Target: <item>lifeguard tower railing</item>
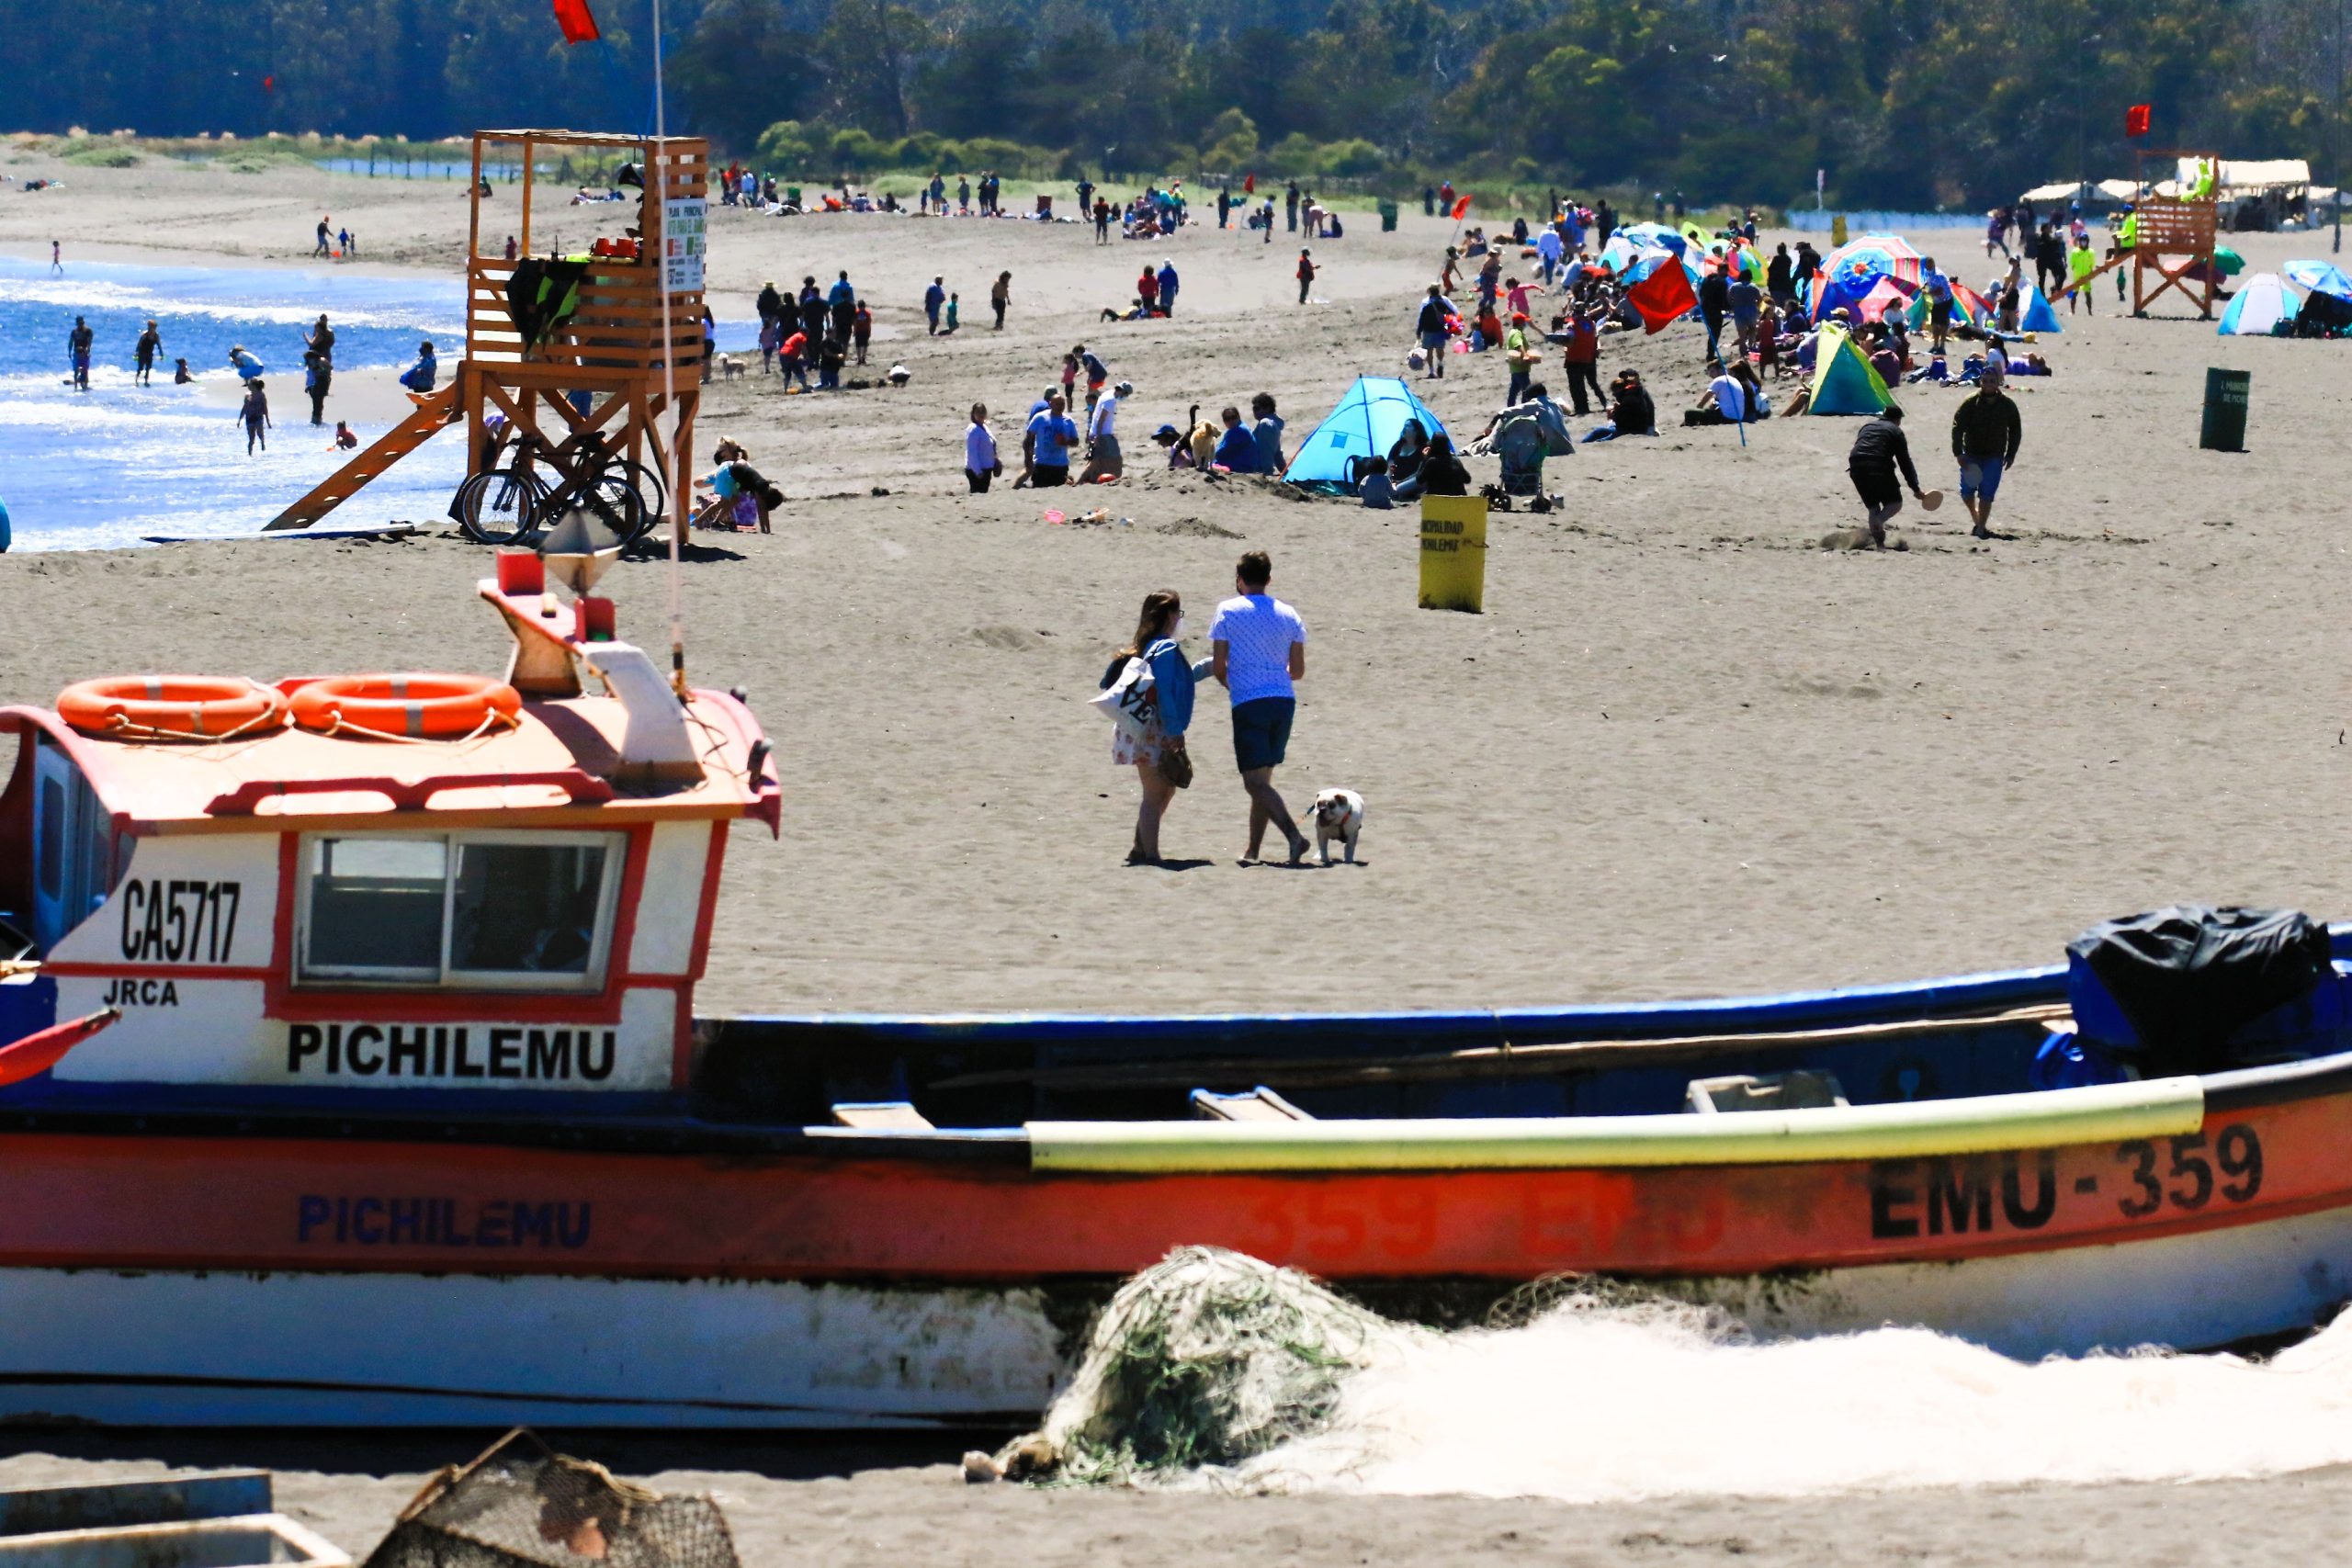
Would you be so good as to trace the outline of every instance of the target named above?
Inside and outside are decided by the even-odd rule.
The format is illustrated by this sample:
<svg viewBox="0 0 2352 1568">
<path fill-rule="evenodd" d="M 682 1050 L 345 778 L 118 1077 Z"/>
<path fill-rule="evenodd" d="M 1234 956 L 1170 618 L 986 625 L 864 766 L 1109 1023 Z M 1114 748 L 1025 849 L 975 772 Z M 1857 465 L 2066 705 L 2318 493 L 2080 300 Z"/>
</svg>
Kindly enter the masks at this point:
<svg viewBox="0 0 2352 1568">
<path fill-rule="evenodd" d="M 441 430 L 461 425 L 469 448 L 469 474 L 488 462 L 484 418 L 494 412 L 541 439 L 544 462 L 569 479 L 590 457 L 590 443 L 562 444 L 583 432 L 654 471 L 672 499 L 693 470 L 693 434 L 705 357 L 703 253 L 709 152 L 707 141 L 540 130 L 480 131 L 473 137 L 464 355 L 448 381 L 416 400 L 413 412 L 266 525 L 272 530 L 308 527 Z M 559 259 L 583 263 L 575 310 L 537 343 L 526 344 L 507 297 L 516 263 L 506 258 L 506 238 L 514 237 L 517 258 L 541 258 L 537 241 L 552 228 L 568 245 Z M 540 201 L 540 161 L 571 158 L 613 164 L 622 200 L 573 204 L 574 186 Z M 481 175 L 511 157 L 520 160 L 520 186 L 487 186 Z M 508 200 L 516 208 L 512 223 L 497 222 Z M 674 427 L 665 440 L 660 421 L 674 412 Z"/>
<path fill-rule="evenodd" d="M 704 359 L 703 243 L 709 156 L 707 141 L 534 130 L 482 130 L 472 139 L 475 178 L 469 223 L 466 358 L 458 372 L 458 413 L 471 437 L 492 409 L 557 447 L 568 436 L 593 430 L 657 470 L 673 497 L 692 468 L 693 430 Z M 560 232 L 574 243 L 558 259 L 586 263 L 575 312 L 547 340 L 526 347 L 509 304 L 508 285 L 515 267 L 504 255 L 504 234 L 479 175 L 485 164 L 512 154 L 523 169 L 514 229 L 518 259 L 539 256 L 538 239 L 554 225 L 537 200 L 541 161 L 602 155 L 635 168 L 642 186 L 611 186 L 638 200 L 571 206 L 575 186 L 562 190 Z M 674 405 L 675 436 L 665 444 L 656 422 Z M 595 254 L 593 241 L 620 252 L 634 239 L 636 254 Z M 469 471 L 479 466 L 484 444 L 475 439 Z"/>
</svg>

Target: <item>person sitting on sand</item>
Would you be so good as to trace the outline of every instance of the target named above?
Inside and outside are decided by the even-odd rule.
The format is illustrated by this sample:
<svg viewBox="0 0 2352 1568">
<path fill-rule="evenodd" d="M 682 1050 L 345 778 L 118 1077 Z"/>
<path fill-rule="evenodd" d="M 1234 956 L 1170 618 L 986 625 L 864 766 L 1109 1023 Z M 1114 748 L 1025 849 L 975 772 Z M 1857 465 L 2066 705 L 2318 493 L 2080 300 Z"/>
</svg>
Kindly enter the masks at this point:
<svg viewBox="0 0 2352 1568">
<path fill-rule="evenodd" d="M 1240 474 L 1259 472 L 1259 449 L 1250 427 L 1244 423 L 1238 408 L 1227 405 L 1220 414 L 1224 432 L 1217 441 L 1215 456 L 1216 464 L 1232 473 Z"/>
<path fill-rule="evenodd" d="M 1430 439 L 1417 468 L 1410 477 L 1396 485 L 1395 499 L 1399 502 L 1415 500 L 1426 495 L 1460 497 L 1469 493 L 1470 476 L 1454 451 L 1451 437 L 1442 434 Z"/>
<path fill-rule="evenodd" d="M 195 378 L 185 357 L 177 357 L 175 361 L 174 385 L 184 385 L 192 383 Z"/>
<path fill-rule="evenodd" d="M 1849 454 L 1849 479 L 1867 511 L 1869 531 L 1874 547 L 1884 548 L 1886 525 L 1903 507 L 1902 491 L 1896 487 L 1896 473 L 1899 468 L 1903 486 L 1915 498 L 1925 502 L 1902 427 L 1903 409 L 1891 402 L 1881 414 L 1862 426 Z"/>
<path fill-rule="evenodd" d="M 1388 463 L 1385 457 L 1375 456 L 1363 460 L 1364 468 L 1357 487 L 1361 505 L 1366 509 L 1386 510 L 1394 508 L 1395 486 L 1388 474 Z"/>
<path fill-rule="evenodd" d="M 1427 431 L 1418 419 L 1408 419 L 1385 457 L 1389 473 L 1395 484 L 1400 488 L 1415 479 L 1426 456 L 1430 442 Z"/>
<path fill-rule="evenodd" d="M 707 480 L 714 498 L 692 518 L 690 526 L 700 528 L 718 527 L 720 515 L 733 512 L 740 498 L 750 496 L 756 501 L 758 530 L 763 534 L 771 533 L 771 512 L 784 502 L 783 492 L 749 463 L 738 460 L 721 463 Z"/>
<path fill-rule="evenodd" d="M 1727 370 L 1721 360 L 1711 360 L 1708 366 L 1712 379 L 1696 404 L 1684 412 L 1683 425 L 1687 428 L 1744 423 L 1754 417 L 1742 382 Z"/>
<path fill-rule="evenodd" d="M 1610 385 L 1609 423 L 1594 429 L 1584 437 L 1587 442 L 1604 441 L 1630 435 L 1657 435 L 1655 405 L 1636 371 L 1630 368 L 1622 371 Z"/>
<path fill-rule="evenodd" d="M 1164 423 L 1153 433 L 1152 439 L 1167 455 L 1169 469 L 1175 470 L 1192 468 L 1190 448 L 1182 433 L 1171 423 Z"/>
<path fill-rule="evenodd" d="M 356 449 L 359 439 L 345 421 L 337 420 L 332 445 L 334 449 L 344 450 Z"/>
</svg>

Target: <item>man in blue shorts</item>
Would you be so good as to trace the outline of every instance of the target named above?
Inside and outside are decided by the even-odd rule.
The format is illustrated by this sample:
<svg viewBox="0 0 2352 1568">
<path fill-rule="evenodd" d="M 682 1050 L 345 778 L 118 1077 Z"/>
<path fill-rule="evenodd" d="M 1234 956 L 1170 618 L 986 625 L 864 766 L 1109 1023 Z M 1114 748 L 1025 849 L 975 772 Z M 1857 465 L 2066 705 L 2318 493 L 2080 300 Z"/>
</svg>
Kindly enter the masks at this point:
<svg viewBox="0 0 2352 1568">
<path fill-rule="evenodd" d="M 1219 604 L 1211 629 L 1213 674 L 1229 690 L 1235 758 L 1250 803 L 1249 843 L 1243 864 L 1258 863 L 1267 826 L 1279 828 L 1289 846 L 1289 864 L 1300 865 L 1308 845 L 1272 783 L 1272 771 L 1283 762 L 1295 711 L 1295 682 L 1304 676 L 1306 632 L 1297 611 L 1267 592 L 1272 567 L 1265 551 L 1254 550 L 1242 556 L 1237 567 L 1237 596 Z"/>
<path fill-rule="evenodd" d="M 1973 537 L 1994 538 L 1988 521 L 2004 474 L 2015 462 L 2021 442 L 2021 421 L 2018 409 L 2002 389 L 2005 378 L 2004 356 L 1988 356 L 1976 391 L 1956 408 L 1951 445 L 1961 469 L 1960 493 L 1973 521 Z"/>
</svg>

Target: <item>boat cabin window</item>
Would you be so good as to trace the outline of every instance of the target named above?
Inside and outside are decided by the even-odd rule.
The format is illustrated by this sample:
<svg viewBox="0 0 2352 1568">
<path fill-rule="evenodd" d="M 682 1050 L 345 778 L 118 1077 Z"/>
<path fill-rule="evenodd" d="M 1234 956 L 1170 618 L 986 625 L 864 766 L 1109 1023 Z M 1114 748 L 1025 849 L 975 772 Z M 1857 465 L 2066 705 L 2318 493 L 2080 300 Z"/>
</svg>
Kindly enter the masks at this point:
<svg viewBox="0 0 2352 1568">
<path fill-rule="evenodd" d="M 298 978 L 305 982 L 499 989 L 595 989 L 603 984 L 624 840 L 614 833 L 310 835 L 303 847 Z"/>
</svg>

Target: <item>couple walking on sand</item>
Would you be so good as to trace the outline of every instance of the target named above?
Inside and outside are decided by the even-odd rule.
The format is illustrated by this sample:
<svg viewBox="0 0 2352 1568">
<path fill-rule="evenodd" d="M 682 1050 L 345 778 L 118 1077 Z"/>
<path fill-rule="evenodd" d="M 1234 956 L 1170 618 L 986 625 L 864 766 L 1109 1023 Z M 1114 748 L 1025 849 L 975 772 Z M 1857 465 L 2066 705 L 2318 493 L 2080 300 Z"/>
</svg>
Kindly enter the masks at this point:
<svg viewBox="0 0 2352 1568">
<path fill-rule="evenodd" d="M 1178 789 L 1189 786 L 1193 771 L 1186 745 L 1197 682 L 1211 675 L 1229 691 L 1236 763 L 1250 803 L 1248 851 L 1241 863 L 1257 863 L 1269 826 L 1283 833 L 1293 866 L 1301 863 L 1308 845 L 1272 784 L 1272 772 L 1283 762 L 1295 710 L 1295 682 L 1304 677 L 1306 630 L 1297 611 L 1268 592 L 1272 564 L 1263 550 L 1243 554 L 1236 568 L 1236 596 L 1220 603 L 1210 630 L 1212 656 L 1194 663 L 1182 650 L 1184 619 L 1181 596 L 1173 590 L 1156 591 L 1145 598 L 1133 641 L 1114 657 L 1101 682 L 1113 706 L 1136 714 L 1140 722 L 1123 723 L 1114 744 L 1114 762 L 1136 768 L 1143 793 L 1127 864 L 1161 865 L 1159 825 Z"/>
</svg>

